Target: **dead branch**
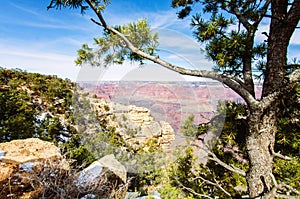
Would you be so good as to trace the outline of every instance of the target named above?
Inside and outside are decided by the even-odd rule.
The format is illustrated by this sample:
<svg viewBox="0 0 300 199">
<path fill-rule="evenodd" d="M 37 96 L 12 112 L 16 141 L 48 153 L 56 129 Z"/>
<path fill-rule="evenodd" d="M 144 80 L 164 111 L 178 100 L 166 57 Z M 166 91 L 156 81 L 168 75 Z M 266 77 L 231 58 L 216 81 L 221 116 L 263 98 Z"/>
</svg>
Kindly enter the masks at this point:
<svg viewBox="0 0 300 199">
<path fill-rule="evenodd" d="M 273 151 L 272 152 L 273 157 L 277 157 L 284 160 L 290 161 L 294 158 L 288 157 L 290 156 L 285 156 L 279 153 L 277 153 Z"/>
<path fill-rule="evenodd" d="M 283 182 L 282 182 L 278 184 L 273 174 L 271 173 L 270 175 L 272 180 L 274 184 L 274 185 L 270 191 L 262 196 L 265 198 L 270 198 L 274 197 L 281 198 L 294 199 L 299 198 L 300 194 L 300 191 L 299 191 L 292 187 L 288 185 Z M 288 194 L 285 195 L 286 194 L 277 193 L 278 190 L 284 191 Z M 297 196 L 293 196 L 289 195 L 290 193 L 294 193 L 298 195 Z"/>
<path fill-rule="evenodd" d="M 236 173 L 243 176 L 246 176 L 246 172 L 232 165 L 229 165 L 220 160 L 215 154 L 208 149 L 208 146 L 205 147 L 201 147 L 197 145 L 192 145 L 197 147 L 201 149 L 202 149 L 206 152 L 207 152 L 209 156 L 208 155 L 208 159 L 213 161 L 217 163 L 221 166 L 228 170 Z"/>
<path fill-rule="evenodd" d="M 196 192 L 192 189 L 183 185 L 183 184 L 176 180 L 177 184 L 178 182 L 179 187 L 195 195 L 206 198 L 213 199 L 213 198 L 208 195 L 204 194 L 201 194 Z"/>
<path fill-rule="evenodd" d="M 197 177 L 192 180 L 196 180 L 199 179 L 210 185 L 216 186 L 217 187 L 225 193 L 226 195 L 231 196 L 231 194 L 224 189 L 221 185 L 220 186 L 214 177 L 214 181 L 216 182 L 213 182 L 203 178 L 204 177 L 199 176 Z"/>
</svg>

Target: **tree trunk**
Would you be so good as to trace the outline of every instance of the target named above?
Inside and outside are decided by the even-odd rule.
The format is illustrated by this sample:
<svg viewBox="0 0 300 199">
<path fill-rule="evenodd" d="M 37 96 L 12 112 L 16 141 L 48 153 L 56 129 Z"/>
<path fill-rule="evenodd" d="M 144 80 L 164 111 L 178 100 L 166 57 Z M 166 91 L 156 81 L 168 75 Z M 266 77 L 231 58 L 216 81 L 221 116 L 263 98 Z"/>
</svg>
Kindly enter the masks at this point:
<svg viewBox="0 0 300 199">
<path fill-rule="evenodd" d="M 272 178 L 271 178 L 273 167 L 273 157 L 272 153 L 274 146 L 275 140 L 275 136 L 277 128 L 276 106 L 274 106 L 263 113 L 261 110 L 256 110 L 252 111 L 248 121 L 249 129 L 249 134 L 246 138 L 246 144 L 250 165 L 250 167 L 246 177 L 247 181 L 250 198 L 254 198 L 260 196 L 269 191 L 272 187 Z"/>
<path fill-rule="evenodd" d="M 264 107 L 263 103 L 259 109 L 259 107 L 250 109 L 250 115 L 248 120 L 249 130 L 249 134 L 246 138 L 246 144 L 250 165 L 250 167 L 246 177 L 247 179 L 249 194 L 251 198 L 262 196 L 272 188 L 273 152 L 277 127 L 278 100 L 276 100 L 270 107 Z M 282 86 L 282 82 L 286 74 L 287 54 L 287 49 L 291 37 L 299 20 L 300 0 L 294 1 L 294 4 L 288 14 L 288 1 L 286 0 L 280 1 L 272 1 L 271 10 L 272 15 L 268 40 L 267 59 L 267 66 L 264 74 L 265 76 L 263 87 L 262 98 L 266 97 Z M 268 196 L 268 198 L 275 198 L 274 194 L 273 196 Z"/>
</svg>

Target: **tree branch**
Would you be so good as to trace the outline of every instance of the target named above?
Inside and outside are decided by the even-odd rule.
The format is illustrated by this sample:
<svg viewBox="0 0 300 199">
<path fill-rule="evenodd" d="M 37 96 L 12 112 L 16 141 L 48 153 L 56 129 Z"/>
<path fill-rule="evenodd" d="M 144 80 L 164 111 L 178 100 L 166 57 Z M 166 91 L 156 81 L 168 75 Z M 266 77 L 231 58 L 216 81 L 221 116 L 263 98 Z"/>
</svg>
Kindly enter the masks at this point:
<svg viewBox="0 0 300 199">
<path fill-rule="evenodd" d="M 215 183 L 205 179 L 203 177 L 199 176 L 195 178 L 192 180 L 196 180 L 199 179 L 205 182 L 206 183 L 217 187 L 225 193 L 226 195 L 231 196 L 231 194 L 225 190 L 222 186 L 218 184 L 215 178 L 214 177 Z"/>
<path fill-rule="evenodd" d="M 160 65 L 166 68 L 176 72 L 180 74 L 185 75 L 200 77 L 208 78 L 219 81 L 219 82 L 223 83 L 232 89 L 242 97 L 247 103 L 249 105 L 258 103 L 255 98 L 251 94 L 245 87 L 244 83 L 240 80 L 238 78 L 227 75 L 223 75 L 212 71 L 202 70 L 195 70 L 187 69 L 172 64 L 166 61 L 161 59 L 157 56 L 153 56 L 146 53 L 140 50 L 131 43 L 125 35 L 113 28 L 107 25 L 100 11 L 98 12 L 96 8 L 91 4 L 89 0 L 86 0 L 93 9 L 99 19 L 101 23 L 98 22 L 93 19 L 90 19 L 98 25 L 103 27 L 110 32 L 120 37 L 125 43 L 128 48 L 134 53 L 142 57 Z"/>
<path fill-rule="evenodd" d="M 283 182 L 282 182 L 278 184 L 276 180 L 274 175 L 271 173 L 270 175 L 274 185 L 271 190 L 267 193 L 263 195 L 263 198 L 272 198 L 276 197 L 277 198 L 281 198 L 294 199 L 299 198 L 300 192 L 292 187 L 288 185 L 287 185 Z M 299 196 L 294 196 L 281 194 L 277 193 L 278 190 L 285 191 L 288 193 L 286 194 L 290 194 L 290 192 L 297 194 Z"/>
<path fill-rule="evenodd" d="M 87 3 L 92 9 L 99 19 L 101 23 L 101 24 L 98 22 L 96 23 L 96 21 L 92 21 L 95 23 L 101 26 L 105 28 L 103 29 L 108 29 L 106 28 L 107 26 L 106 21 L 104 19 L 102 15 L 100 10 L 97 10 L 97 9 L 90 0 L 85 0 Z"/>
<path fill-rule="evenodd" d="M 175 181 L 178 183 L 179 187 L 193 194 L 198 196 L 207 198 L 212 199 L 214 199 L 208 195 L 204 194 L 201 194 L 196 192 L 192 189 L 183 185 L 182 183 L 177 180 Z"/>
<path fill-rule="evenodd" d="M 152 61 L 162 66 L 171 70 L 179 73 L 183 75 L 186 75 L 200 77 L 209 78 L 223 83 L 232 89 L 242 97 L 246 101 L 248 105 L 252 104 L 257 104 L 256 100 L 246 88 L 245 84 L 240 80 L 238 78 L 227 75 L 222 75 L 215 72 L 203 70 L 192 70 L 183 68 L 172 64 L 159 58 L 160 57 L 150 55 L 142 51 L 137 48 L 128 40 L 126 36 L 115 29 L 107 25 L 100 11 L 97 10 L 91 2 L 90 0 L 85 0 L 93 10 L 99 19 L 101 23 L 98 22 L 93 19 L 90 19 L 98 25 L 103 27 L 110 32 L 115 34 L 119 36 L 125 43 L 127 47 L 134 53 L 144 58 Z"/>
<path fill-rule="evenodd" d="M 295 199 L 299 198 L 300 194 L 300 192 L 292 187 L 288 185 L 286 185 L 286 184 L 282 182 L 276 185 L 267 193 L 263 195 L 264 198 L 268 198 L 272 197 L 271 198 L 275 196 L 275 197 L 280 198 Z M 297 196 L 286 195 L 277 193 L 278 190 L 282 190 L 287 192 L 291 192 L 297 195 Z"/>
<path fill-rule="evenodd" d="M 229 165 L 220 160 L 215 154 L 208 149 L 208 147 L 207 145 L 204 149 L 204 147 L 201 147 L 197 145 L 192 144 L 192 146 L 194 146 L 199 148 L 203 150 L 209 154 L 208 159 L 213 161 L 217 163 L 221 166 L 228 170 L 236 173 L 243 176 L 246 176 L 246 172 L 232 165 Z"/>
<path fill-rule="evenodd" d="M 296 85 L 299 82 L 300 78 L 300 68 L 299 68 L 295 70 L 288 75 L 286 77 L 281 87 L 276 90 L 265 97 L 261 100 L 261 105 L 263 109 L 264 109 L 268 107 L 277 99 L 283 95 L 287 92 L 291 91 Z"/>
<path fill-rule="evenodd" d="M 236 4 L 236 0 L 233 0 L 232 3 L 232 8 L 233 12 L 230 13 L 235 14 L 238 19 L 244 26 L 249 32 L 251 28 L 251 25 L 243 15 L 238 8 Z"/>
<path fill-rule="evenodd" d="M 291 157 L 285 156 L 279 153 L 277 153 L 273 151 L 272 150 L 272 155 L 275 157 L 277 157 L 284 160 L 290 161 L 293 159 Z"/>
<path fill-rule="evenodd" d="M 271 2 L 271 0 L 267 0 L 263 7 L 260 9 L 260 13 L 259 18 L 255 21 L 253 25 L 256 27 L 257 27 L 259 23 L 260 23 L 263 18 L 264 17 L 265 17 L 269 6 Z"/>
<path fill-rule="evenodd" d="M 298 0 L 297 2 L 297 0 L 293 2 L 291 7 L 289 11 L 288 10 L 287 18 L 285 23 L 290 24 L 294 24 L 295 26 L 296 27 L 299 21 L 300 15 L 300 1 Z"/>
<path fill-rule="evenodd" d="M 243 176 L 247 176 L 246 175 L 245 171 L 242 170 L 232 165 L 229 165 L 220 160 L 215 154 L 208 150 L 207 152 L 209 152 L 207 153 L 213 157 L 208 157 L 208 159 L 212 160 L 219 164 L 221 166 L 230 171 L 234 172 Z"/>
<path fill-rule="evenodd" d="M 243 84 L 241 85 L 240 86 L 241 81 L 236 78 L 232 78 L 231 76 L 226 75 L 222 75 L 215 72 L 204 70 L 196 70 L 186 69 L 172 64 L 168 62 L 163 60 L 156 56 L 153 56 L 143 52 L 134 46 L 132 44 L 123 34 L 114 29 L 110 27 L 107 27 L 107 29 L 116 34 L 125 42 L 127 46 L 132 52 L 156 63 L 162 66 L 171 70 L 179 73 L 179 74 L 192 76 L 209 78 L 223 83 L 228 86 L 236 92 L 242 97 L 243 97 L 248 104 L 252 104 L 256 103 L 256 101 L 254 97 L 245 89 Z"/>
<path fill-rule="evenodd" d="M 293 196 L 280 194 L 276 194 L 275 196 L 276 198 L 287 199 L 299 199 L 299 196 Z"/>
</svg>

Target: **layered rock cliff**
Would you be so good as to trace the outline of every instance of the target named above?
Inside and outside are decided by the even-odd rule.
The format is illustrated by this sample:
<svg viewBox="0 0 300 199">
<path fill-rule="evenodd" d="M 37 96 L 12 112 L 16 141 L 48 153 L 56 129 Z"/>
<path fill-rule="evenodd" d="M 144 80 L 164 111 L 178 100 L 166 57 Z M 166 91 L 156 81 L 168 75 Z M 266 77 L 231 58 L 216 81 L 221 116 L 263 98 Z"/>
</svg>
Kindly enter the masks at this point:
<svg viewBox="0 0 300 199">
<path fill-rule="evenodd" d="M 113 102 L 107 102 L 106 100 L 99 98 L 95 98 L 90 101 L 99 119 L 101 120 L 105 119 L 109 128 L 115 128 L 117 134 L 119 134 L 128 144 L 134 148 L 138 148 L 144 145 L 149 139 L 156 138 L 160 147 L 167 149 L 175 138 L 175 133 L 173 129 L 170 124 L 164 121 L 155 121 L 151 115 L 150 110 L 146 108 L 133 105 L 128 106 Z"/>
</svg>

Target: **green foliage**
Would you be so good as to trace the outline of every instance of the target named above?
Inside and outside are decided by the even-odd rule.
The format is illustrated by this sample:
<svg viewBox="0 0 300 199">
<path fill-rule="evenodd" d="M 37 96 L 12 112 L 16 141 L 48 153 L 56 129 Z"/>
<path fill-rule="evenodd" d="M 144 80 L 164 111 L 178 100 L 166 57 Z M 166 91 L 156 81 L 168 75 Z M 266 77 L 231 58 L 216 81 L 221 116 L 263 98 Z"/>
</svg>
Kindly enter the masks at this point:
<svg viewBox="0 0 300 199">
<path fill-rule="evenodd" d="M 144 146 L 136 150 L 136 152 L 132 153 L 128 161 L 129 162 L 135 161 L 134 165 L 130 165 L 131 170 L 133 170 L 135 174 L 133 175 L 136 180 L 135 185 L 136 188 L 153 185 L 153 183 L 154 185 L 156 180 L 161 174 L 162 169 L 166 163 L 166 157 L 167 157 L 165 152 L 159 145 L 157 138 L 152 138 L 147 141 Z"/>
<path fill-rule="evenodd" d="M 226 115 L 222 132 L 220 136 L 222 142 L 227 144 L 231 146 L 236 146 L 244 150 L 245 148 L 245 136 L 243 136 L 247 134 L 247 128 L 244 127 L 247 125 L 245 120 L 247 113 L 247 109 L 246 105 L 238 103 L 230 102 L 226 102 L 224 106 L 219 106 L 217 111 L 223 113 L 225 111 Z"/>
<path fill-rule="evenodd" d="M 195 198 L 200 197 L 185 189 L 189 187 L 193 191 L 200 194 L 206 194 L 210 196 L 219 196 L 220 198 L 239 198 L 246 193 L 246 189 L 247 185 L 245 177 L 236 174 L 229 171 L 213 161 L 208 161 L 205 165 L 197 163 L 193 154 L 192 148 L 187 148 L 184 154 L 179 152 L 175 155 L 176 159 L 166 170 L 158 181 L 162 181 L 161 190 L 162 196 L 168 198 L 185 198 L 189 196 Z M 275 150 L 280 152 L 285 155 L 293 157 L 292 161 L 288 161 L 276 158 L 275 159 L 273 172 L 278 182 L 283 182 L 299 190 L 299 174 L 300 170 L 299 151 L 299 133 L 300 127 L 298 119 L 297 121 L 299 110 L 299 84 L 294 91 L 288 94 L 282 101 L 282 107 L 278 123 L 279 128 L 276 137 Z M 226 113 L 223 129 L 221 134 L 214 146 L 212 150 L 217 157 L 225 163 L 236 167 L 242 170 L 247 171 L 249 167 L 245 145 L 245 139 L 244 135 L 247 134 L 246 126 L 247 107 L 243 104 L 232 102 L 219 103 L 217 112 L 221 114 Z M 212 123 L 199 125 L 197 135 L 207 133 L 208 129 L 212 129 Z M 218 182 L 225 190 L 231 194 L 231 197 L 226 194 L 215 186 L 209 186 L 205 180 L 212 182 Z M 193 125 L 191 115 L 185 122 Z M 193 127 L 189 133 L 187 130 L 186 134 L 194 132 Z M 172 190 L 175 193 L 167 193 Z M 183 148 L 178 150 L 182 152 Z"/>
<path fill-rule="evenodd" d="M 180 128 L 180 129 L 183 134 L 183 135 L 191 137 L 195 138 L 193 137 L 195 137 L 197 132 L 197 128 L 195 124 L 194 123 L 194 115 L 192 114 L 190 114 L 185 121 L 184 120 Z"/>
<path fill-rule="evenodd" d="M 177 187 L 175 186 L 170 185 L 172 184 L 164 184 L 159 190 L 159 192 L 162 198 L 167 199 L 172 199 L 176 198 L 178 199 L 185 198 L 185 195 L 183 191 Z"/>
<path fill-rule="evenodd" d="M 220 189 L 216 185 L 217 182 L 220 185 L 226 190 L 231 189 L 232 192 L 234 186 L 233 182 L 229 182 L 231 178 L 227 177 L 225 182 L 219 174 L 204 164 L 199 162 L 198 161 L 194 154 L 194 149 L 191 147 L 182 148 L 184 147 L 178 147 L 175 153 L 175 160 L 170 163 L 163 173 L 157 180 L 160 185 L 160 192 L 163 198 L 201 198 L 205 196 L 211 196 L 209 197 L 217 196 L 221 198 L 231 198 Z M 235 194 L 233 197 L 239 197 L 240 195 Z M 218 171 L 217 167 L 220 167 L 215 164 L 216 171 Z"/>
<path fill-rule="evenodd" d="M 114 147 L 120 146 L 123 142 L 121 138 L 114 133 L 113 129 L 107 130 L 105 121 L 99 121 L 94 112 L 87 97 L 75 92 L 76 88 L 74 83 L 57 78 L 53 76 L 47 76 L 34 73 L 29 73 L 12 70 L 0 69 L 0 112 L 0 142 L 10 141 L 16 139 L 21 139 L 35 137 L 43 140 L 52 142 L 61 148 L 62 152 L 66 154 L 67 157 L 76 159 L 74 166 L 79 166 L 82 164 L 90 164 L 99 156 L 95 156 L 94 151 L 85 142 L 87 138 L 84 136 L 89 129 L 97 129 L 96 133 L 92 135 L 92 141 L 100 141 L 108 143 Z M 108 154 L 112 149 L 105 146 L 101 157 Z"/>
<path fill-rule="evenodd" d="M 27 92 L 22 91 L 14 90 L 10 92 L 10 88 L 5 88 L 5 85 L 1 85 L 2 87 L 0 91 L 0 105 L 1 103 L 0 110 L 1 114 L 0 115 L 0 142 L 7 141 L 15 139 L 21 139 L 28 138 L 37 133 L 35 124 L 39 121 L 33 116 L 37 113 L 37 111 L 33 104 L 29 102 L 29 98 L 26 93 Z"/>
<path fill-rule="evenodd" d="M 105 22 L 100 19 L 101 23 L 98 23 L 104 27 L 104 34 L 100 37 L 94 39 L 94 45 L 97 47 L 90 47 L 86 44 L 83 44 L 81 49 L 78 50 L 78 57 L 75 61 L 76 65 L 81 65 L 85 63 L 88 63 L 94 66 L 100 65 L 101 62 L 105 66 L 113 63 L 122 64 L 125 60 L 138 61 L 142 61 L 144 58 L 134 53 L 129 50 L 127 44 L 117 35 L 107 30 Z M 154 55 L 156 50 L 158 46 L 158 37 L 157 33 L 152 33 L 146 19 L 140 19 L 134 23 L 130 23 L 126 25 L 112 27 L 116 30 L 125 35 L 128 40 L 137 48 L 142 51 L 151 55 Z M 59 9 L 63 8 L 80 9 L 82 14 L 90 7 L 92 7 L 95 13 L 99 16 L 103 10 L 110 2 L 110 0 L 89 0 L 91 1 L 75 0 L 71 1 L 67 0 L 51 0 L 48 9 L 52 8 Z"/>
<path fill-rule="evenodd" d="M 300 189 L 300 161 L 299 157 L 294 157 L 293 160 L 289 161 L 284 160 L 280 159 L 275 159 L 275 163 L 274 172 L 273 170 L 274 175 L 279 182 L 284 182 L 289 185 L 298 190 Z"/>
<path fill-rule="evenodd" d="M 88 8 L 89 7 L 85 0 L 51 0 L 49 5 L 48 5 L 47 9 L 55 8 L 56 9 L 67 8 L 76 9 L 80 9 L 80 10 L 83 15 Z M 91 0 L 91 3 L 96 7 L 98 12 L 104 9 L 110 2 L 110 0 Z"/>
<path fill-rule="evenodd" d="M 14 70 L 1 69 L 0 72 L 0 100 L 1 106 L 0 127 L 0 140 L 1 142 L 32 137 L 37 137 L 46 140 L 50 140 L 58 143 L 60 134 L 64 131 L 65 126 L 61 124 L 58 116 L 54 116 L 62 113 L 66 113 L 66 120 L 70 111 L 69 108 L 71 101 L 73 83 L 68 82 L 51 76 L 45 76 L 38 74 L 22 72 Z M 41 117 L 45 114 L 44 118 Z"/>
<path fill-rule="evenodd" d="M 81 167 L 83 165 L 88 165 L 96 161 L 96 159 L 89 149 L 84 145 L 81 145 L 74 140 L 70 140 L 62 144 L 61 148 L 66 152 L 67 157 L 77 161 L 73 162 L 73 166 L 77 167 Z"/>
<path fill-rule="evenodd" d="M 266 43 L 258 43 L 254 44 L 253 41 L 254 36 L 251 31 L 256 30 L 257 23 L 253 23 L 250 29 L 250 23 L 257 20 L 261 12 L 264 8 L 262 4 L 255 1 L 239 1 L 238 3 L 234 1 L 223 1 L 219 0 L 215 1 L 205 0 L 191 0 L 187 1 L 177 0 L 172 0 L 172 7 L 181 9 L 178 13 L 178 18 L 184 18 L 192 13 L 192 25 L 194 29 L 194 35 L 198 40 L 206 45 L 205 50 L 208 57 L 216 63 L 215 70 L 224 73 L 233 75 L 237 77 L 242 77 L 243 68 L 246 60 L 256 59 L 256 76 L 261 77 L 262 75 L 257 72 L 264 72 L 265 68 L 265 59 L 267 47 Z M 205 20 L 201 14 L 192 12 L 192 6 L 197 3 L 202 4 L 203 10 L 205 14 L 210 13 L 211 18 L 209 20 Z M 243 20 L 249 23 L 249 27 L 246 27 L 235 14 L 235 9 L 239 9 L 240 16 L 243 16 Z"/>
<path fill-rule="evenodd" d="M 278 132 L 276 135 L 277 141 L 277 145 L 275 145 L 275 150 L 280 152 L 285 155 L 292 156 L 300 157 L 300 119 L 299 121 L 300 115 L 300 108 L 299 110 L 300 102 L 300 84 L 297 84 L 293 91 L 287 93 L 281 101 L 281 110 L 279 114 L 278 125 Z"/>
<path fill-rule="evenodd" d="M 98 65 L 102 63 L 106 66 L 113 63 L 122 64 L 124 60 L 139 61 L 143 60 L 143 58 L 134 53 L 129 50 L 124 42 L 118 35 L 111 33 L 105 32 L 103 36 L 98 38 L 94 38 L 96 48 L 90 48 L 87 44 L 83 44 L 81 49 L 78 52 L 78 57 L 75 61 L 76 65 L 80 65 L 84 63 L 89 63 L 92 65 Z M 143 51 L 153 56 L 158 45 L 158 37 L 157 33 L 153 34 L 151 31 L 147 21 L 145 19 L 141 19 L 134 23 L 128 23 L 130 24 L 114 27 L 114 28 L 126 36 L 126 38 L 130 40 L 134 46 Z"/>
<path fill-rule="evenodd" d="M 277 180 L 283 182 L 299 190 L 299 174 L 300 170 L 299 163 L 300 165 L 299 156 L 299 132 L 300 128 L 299 121 L 294 119 L 299 112 L 297 86 L 294 91 L 287 95 L 287 97 L 282 100 L 282 110 L 278 119 L 278 132 L 276 135 L 275 151 L 279 151 L 283 154 L 292 157 L 293 161 L 288 161 L 276 158 L 274 164 L 274 174 Z M 217 157 L 227 164 L 232 165 L 246 171 L 249 167 L 245 145 L 245 138 L 244 136 L 247 132 L 245 127 L 246 123 L 244 118 L 247 116 L 247 108 L 245 105 L 232 102 L 226 102 L 224 106 L 218 106 L 218 112 L 222 112 L 226 111 L 226 116 L 223 129 L 218 141 L 213 150 Z M 233 187 L 246 187 L 246 181 L 244 177 L 234 174 L 233 174 L 224 168 L 217 165 L 213 162 L 208 162 L 207 167 L 216 174 L 221 181 L 225 184 L 226 190 L 233 194 L 240 194 Z M 207 132 L 206 129 L 202 129 L 201 134 Z"/>
</svg>

